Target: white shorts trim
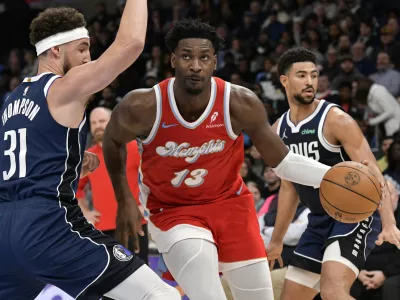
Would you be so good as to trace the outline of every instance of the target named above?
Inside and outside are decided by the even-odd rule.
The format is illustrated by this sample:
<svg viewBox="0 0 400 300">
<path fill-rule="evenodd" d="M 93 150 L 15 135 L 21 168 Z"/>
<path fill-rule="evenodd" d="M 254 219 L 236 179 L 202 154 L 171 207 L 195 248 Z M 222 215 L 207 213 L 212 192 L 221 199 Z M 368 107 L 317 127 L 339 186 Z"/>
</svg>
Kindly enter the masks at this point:
<svg viewBox="0 0 400 300">
<path fill-rule="evenodd" d="M 321 275 L 289 265 L 288 270 L 286 274 L 286 279 L 287 279 L 320 292 L 320 279 Z M 326 248 L 323 258 L 322 263 L 329 261 L 333 261 L 341 263 L 345 265 L 351 269 L 355 274 L 357 279 L 359 273 L 359 269 L 349 260 L 345 258 L 341 255 L 339 241 L 335 241 Z"/>
<path fill-rule="evenodd" d="M 268 261 L 267 260 L 266 256 L 265 258 L 259 258 L 248 260 L 241 261 L 235 262 L 226 263 L 222 262 L 219 262 L 219 271 L 223 273 L 226 272 L 234 270 L 240 268 L 257 263 L 264 261 Z"/>
<path fill-rule="evenodd" d="M 183 224 L 177 225 L 173 227 L 167 231 L 163 231 L 157 227 L 150 221 L 148 223 L 148 228 L 149 232 L 157 247 L 160 253 L 164 253 L 169 251 L 174 244 L 182 240 L 193 238 L 206 240 L 215 243 L 211 231 L 207 230 L 207 229 L 187 224 Z"/>
<path fill-rule="evenodd" d="M 339 241 L 335 241 L 327 247 L 324 253 L 323 259 L 323 263 L 327 261 L 335 261 L 343 264 L 350 268 L 355 274 L 357 279 L 359 273 L 359 269 L 349 260 L 341 255 L 341 249 L 340 251 Z"/>
<path fill-rule="evenodd" d="M 320 274 L 315 273 L 289 265 L 286 274 L 285 278 L 292 281 L 320 292 Z"/>
<path fill-rule="evenodd" d="M 215 241 L 211 232 L 207 229 L 192 225 L 186 224 L 180 224 L 173 227 L 167 231 L 163 231 L 157 227 L 150 221 L 148 223 L 148 229 L 152 239 L 153 239 L 160 253 L 165 253 L 169 251 L 174 244 L 180 241 L 187 239 L 203 239 L 215 244 Z M 266 256 L 265 258 L 258 258 L 254 259 L 228 263 L 224 262 L 219 262 L 219 272 L 226 272 L 263 261 L 267 260 Z"/>
</svg>

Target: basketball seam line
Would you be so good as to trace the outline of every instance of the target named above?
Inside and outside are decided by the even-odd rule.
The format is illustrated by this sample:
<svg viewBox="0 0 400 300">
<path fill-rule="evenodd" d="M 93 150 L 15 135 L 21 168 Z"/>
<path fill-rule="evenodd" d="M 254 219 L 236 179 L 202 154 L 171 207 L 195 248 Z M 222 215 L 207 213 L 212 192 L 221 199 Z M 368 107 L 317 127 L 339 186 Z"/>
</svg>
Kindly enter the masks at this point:
<svg viewBox="0 0 400 300">
<path fill-rule="evenodd" d="M 375 184 L 367 175 L 362 172 L 360 173 L 362 173 L 372 182 L 380 198 L 381 196 L 380 192 L 379 194 L 379 189 L 377 188 Z M 343 168 L 345 167 L 353 169 L 358 171 L 360 170 L 350 166 L 338 166 L 334 168 Z"/>
<path fill-rule="evenodd" d="M 327 179 L 323 179 L 323 180 L 331 183 L 341 187 L 358 195 L 372 202 L 377 205 L 379 205 L 379 203 L 377 203 L 373 200 L 368 198 L 361 194 L 353 190 L 341 185 L 336 183 L 332 181 Z"/>
<path fill-rule="evenodd" d="M 375 209 L 374 211 L 370 211 L 359 213 L 350 212 L 342 210 L 338 208 L 329 202 L 324 196 L 322 192 L 320 192 L 321 196 L 323 197 L 326 202 L 334 208 L 342 212 L 350 214 L 354 214 L 358 215 L 365 214 L 373 212 L 375 212 Z"/>
</svg>

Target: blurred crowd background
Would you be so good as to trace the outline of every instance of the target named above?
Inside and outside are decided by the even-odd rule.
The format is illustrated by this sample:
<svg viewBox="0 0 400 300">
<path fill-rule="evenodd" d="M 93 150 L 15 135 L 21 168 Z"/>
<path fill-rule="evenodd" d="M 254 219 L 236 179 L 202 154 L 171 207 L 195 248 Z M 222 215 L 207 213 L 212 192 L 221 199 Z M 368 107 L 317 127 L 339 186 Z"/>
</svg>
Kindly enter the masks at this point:
<svg viewBox="0 0 400 300">
<path fill-rule="evenodd" d="M 145 49 L 137 61 L 102 91 L 92 96 L 87 108 L 88 113 L 98 106 L 113 109 L 126 93 L 133 89 L 150 87 L 174 74 L 170 64 L 170 56 L 164 44 L 164 35 L 181 18 L 200 18 L 215 26 L 218 32 L 226 41 L 225 48 L 218 54 L 218 63 L 215 76 L 253 90 L 265 106 L 271 125 L 289 108 L 286 97 L 276 72 L 278 59 L 285 50 L 297 46 L 305 47 L 316 54 L 320 73 L 317 97 L 341 105 L 358 123 L 379 163 L 382 171 L 391 182 L 393 194 L 393 203 L 396 210 L 400 186 L 400 139 L 398 134 L 400 126 L 400 1 L 390 0 L 265 0 L 149 0 L 149 16 Z M 29 44 L 29 22 L 45 7 L 57 5 L 70 5 L 83 12 L 86 16 L 90 33 L 92 59 L 96 60 L 113 41 L 118 28 L 125 0 L 90 1 L 58 0 L 24 0 L 0 1 L 0 104 L 4 102 L 10 92 L 27 76 L 35 76 L 37 71 L 37 61 L 34 47 Z M 269 167 L 264 164 L 258 152 L 246 135 L 245 143 L 246 155 L 240 174 L 252 191 L 260 222 L 260 229 L 267 245 L 275 222 L 280 180 Z M 399 299 L 386 286 L 400 285 L 400 265 L 393 266 L 393 262 L 400 261 L 399 251 L 389 245 L 377 249 L 372 255 L 364 273 L 362 272 L 352 291 L 357 299 Z M 284 259 L 286 265 L 307 223 L 308 209 L 300 205 L 285 240 Z M 274 287 L 278 296 L 285 268 L 276 271 Z M 369 277 L 374 280 L 370 288 L 366 283 Z M 395 213 L 400 224 L 400 213 L 398 208 Z"/>
</svg>

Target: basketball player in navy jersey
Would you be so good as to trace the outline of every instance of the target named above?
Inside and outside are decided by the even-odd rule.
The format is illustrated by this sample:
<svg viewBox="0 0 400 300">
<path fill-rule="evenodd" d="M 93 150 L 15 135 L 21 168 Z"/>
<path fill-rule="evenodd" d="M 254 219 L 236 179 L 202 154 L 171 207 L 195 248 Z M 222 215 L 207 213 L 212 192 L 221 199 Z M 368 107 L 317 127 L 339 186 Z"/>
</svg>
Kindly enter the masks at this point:
<svg viewBox="0 0 400 300">
<path fill-rule="evenodd" d="M 1 109 L 0 182 L 0 299 L 27 300 L 35 298 L 47 284 L 55 285 L 76 299 L 99 299 L 105 295 L 117 300 L 146 299 L 159 300 L 163 299 L 176 300 L 180 299 L 179 293 L 165 283 L 138 258 L 112 239 L 96 230 L 85 219 L 78 205 L 75 194 L 80 174 L 87 133 L 87 122 L 84 114 L 87 101 L 90 95 L 103 89 L 135 61 L 142 51 L 145 38 L 147 21 L 147 0 L 128 0 L 121 20 L 121 24 L 115 41 L 98 60 L 90 62 L 89 39 L 84 16 L 72 8 L 51 8 L 40 14 L 31 24 L 30 42 L 36 47 L 39 63 L 38 75 L 24 80 L 9 96 Z M 132 205 L 125 215 L 131 219 L 136 219 L 140 212 L 137 206 Z M 89 156 L 84 173 L 94 167 Z"/>
<path fill-rule="evenodd" d="M 355 224 L 348 224 L 337 222 L 326 214 L 320 202 L 318 189 L 282 180 L 279 196 L 278 215 L 271 241 L 266 248 L 271 262 L 281 256 L 283 244 L 282 240 L 296 211 L 298 197 L 311 210 L 308 227 L 302 236 L 294 253 L 294 258 L 290 261 L 281 298 L 283 300 L 312 300 L 320 290 L 323 300 L 339 300 L 353 299 L 349 294 L 350 288 L 357 277 L 375 243 L 379 245 L 387 241 L 400 247 L 400 233 L 396 227 L 390 201 L 385 201 L 378 212 L 362 222 Z M 278 65 L 278 71 L 281 83 L 285 88 L 290 108 L 273 126 L 283 141 L 291 151 L 311 158 L 324 164 L 332 166 L 344 160 L 361 161 L 366 159 L 382 183 L 384 181 L 368 144 L 355 121 L 338 106 L 323 100 L 316 100 L 315 95 L 318 83 L 318 74 L 315 55 L 304 48 L 294 48 L 281 55 Z M 387 195 L 387 186 L 383 191 Z"/>
</svg>

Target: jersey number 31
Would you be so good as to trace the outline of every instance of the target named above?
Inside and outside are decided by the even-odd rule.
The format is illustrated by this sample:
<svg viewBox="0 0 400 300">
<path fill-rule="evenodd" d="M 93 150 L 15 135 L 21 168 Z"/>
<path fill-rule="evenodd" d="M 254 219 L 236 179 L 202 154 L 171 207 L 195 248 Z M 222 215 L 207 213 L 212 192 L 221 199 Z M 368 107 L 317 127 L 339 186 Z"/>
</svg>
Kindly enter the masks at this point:
<svg viewBox="0 0 400 300">
<path fill-rule="evenodd" d="M 4 151 L 4 155 L 9 157 L 10 161 L 10 167 L 9 171 L 3 171 L 3 180 L 9 180 L 15 173 L 17 169 L 15 150 L 17 149 L 17 134 L 19 137 L 19 153 L 18 157 L 19 163 L 19 178 L 22 178 L 26 176 L 26 157 L 27 147 L 26 138 L 26 134 L 27 128 L 18 129 L 18 134 L 15 130 L 11 130 L 4 133 L 4 141 L 10 140 L 10 148 Z"/>
</svg>

